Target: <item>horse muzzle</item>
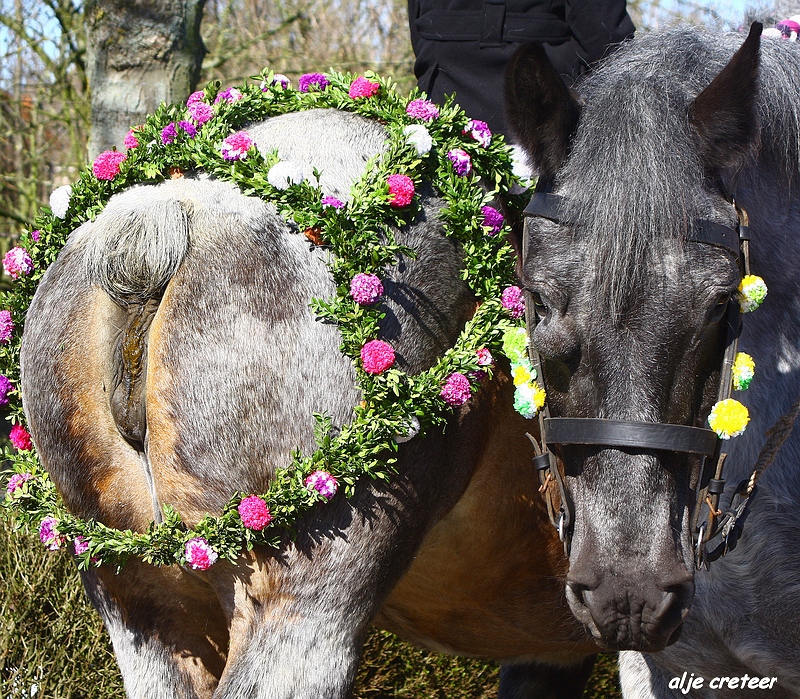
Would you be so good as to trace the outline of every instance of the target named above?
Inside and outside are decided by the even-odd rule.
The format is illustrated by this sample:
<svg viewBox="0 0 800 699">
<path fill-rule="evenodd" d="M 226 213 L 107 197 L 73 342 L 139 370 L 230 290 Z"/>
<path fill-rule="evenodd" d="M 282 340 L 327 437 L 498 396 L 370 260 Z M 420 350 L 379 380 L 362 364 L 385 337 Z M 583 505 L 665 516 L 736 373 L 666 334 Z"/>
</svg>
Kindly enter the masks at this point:
<svg viewBox="0 0 800 699">
<path fill-rule="evenodd" d="M 694 593 L 694 583 L 691 574 L 682 566 L 677 565 L 672 572 L 659 580 L 643 575 L 634 579 L 628 579 L 611 574 L 604 575 L 600 581 L 592 574 L 584 575 L 580 568 L 573 568 L 567 577 L 566 594 L 569 605 L 576 618 L 587 627 L 600 645 L 610 650 L 632 650 L 650 652 L 662 650 L 679 638 L 683 622 L 689 610 Z"/>
</svg>

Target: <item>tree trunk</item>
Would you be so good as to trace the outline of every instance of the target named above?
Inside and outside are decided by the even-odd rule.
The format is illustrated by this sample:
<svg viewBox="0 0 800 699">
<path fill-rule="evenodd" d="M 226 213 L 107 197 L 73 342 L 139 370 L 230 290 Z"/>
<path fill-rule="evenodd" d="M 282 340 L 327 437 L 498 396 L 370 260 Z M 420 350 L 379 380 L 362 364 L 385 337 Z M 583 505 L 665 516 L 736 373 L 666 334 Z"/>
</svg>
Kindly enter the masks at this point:
<svg viewBox="0 0 800 699">
<path fill-rule="evenodd" d="M 85 4 L 88 35 L 88 71 L 91 94 L 92 126 L 88 149 L 89 158 L 93 159 L 98 153 L 116 146 L 120 149 L 128 128 L 140 123 L 163 101 L 172 102 L 185 100 L 197 83 L 205 50 L 200 35 L 200 26 L 205 0 L 90 0 Z"/>
</svg>

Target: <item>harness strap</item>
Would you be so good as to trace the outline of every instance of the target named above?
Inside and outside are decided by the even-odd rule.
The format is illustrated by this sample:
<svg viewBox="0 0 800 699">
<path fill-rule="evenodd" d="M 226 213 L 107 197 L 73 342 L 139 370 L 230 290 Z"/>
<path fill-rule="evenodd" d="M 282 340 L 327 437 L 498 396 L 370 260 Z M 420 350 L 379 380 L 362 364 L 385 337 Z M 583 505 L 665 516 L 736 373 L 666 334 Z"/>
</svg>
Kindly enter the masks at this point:
<svg viewBox="0 0 800 699">
<path fill-rule="evenodd" d="M 714 454 L 719 441 L 717 434 L 709 429 L 683 425 L 641 422 L 595 418 L 550 418 L 544 420 L 546 440 L 551 443 L 568 444 L 601 445 L 642 449 L 651 449 L 700 454 L 710 456 Z"/>
</svg>

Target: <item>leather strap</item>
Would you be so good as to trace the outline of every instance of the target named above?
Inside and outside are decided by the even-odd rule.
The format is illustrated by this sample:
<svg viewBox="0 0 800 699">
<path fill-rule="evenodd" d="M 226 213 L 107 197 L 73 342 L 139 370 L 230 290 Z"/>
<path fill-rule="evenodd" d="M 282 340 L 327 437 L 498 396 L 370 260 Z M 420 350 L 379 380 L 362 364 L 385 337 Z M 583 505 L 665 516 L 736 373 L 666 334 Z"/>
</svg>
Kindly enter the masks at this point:
<svg viewBox="0 0 800 699">
<path fill-rule="evenodd" d="M 550 418 L 544 420 L 546 442 L 564 444 L 582 444 L 662 450 L 710 455 L 714 455 L 719 439 L 716 433 L 709 429 L 682 425 L 614 420 L 598 418 Z"/>
<path fill-rule="evenodd" d="M 551 193 L 537 192 L 532 195 L 530 200 L 524 211 L 524 216 L 538 216 L 546 218 L 559 224 L 562 211 L 562 197 Z"/>
</svg>

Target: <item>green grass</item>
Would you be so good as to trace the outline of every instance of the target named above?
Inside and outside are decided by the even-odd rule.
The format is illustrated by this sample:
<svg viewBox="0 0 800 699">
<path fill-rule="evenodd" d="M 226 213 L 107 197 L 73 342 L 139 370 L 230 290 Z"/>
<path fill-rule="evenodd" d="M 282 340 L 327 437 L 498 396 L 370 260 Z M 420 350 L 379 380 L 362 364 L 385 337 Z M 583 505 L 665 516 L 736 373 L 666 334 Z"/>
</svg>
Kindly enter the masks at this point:
<svg viewBox="0 0 800 699">
<path fill-rule="evenodd" d="M 125 699 L 122 681 L 102 623 L 83 592 L 76 569 L 66 552 L 51 553 L 44 550 L 37 540 L 11 532 L 4 521 L 0 521 L 0 583 L 3 593 L 0 609 L 0 699 L 31 697 L 30 686 L 37 685 L 36 699 Z M 354 694 L 357 699 L 489 699 L 496 696 L 499 670 L 495 664 L 441 655 L 411 647 L 391 634 L 373 629 L 368 636 Z M 596 669 L 587 692 L 587 699 L 620 699 L 614 657 L 604 656 Z"/>
</svg>

